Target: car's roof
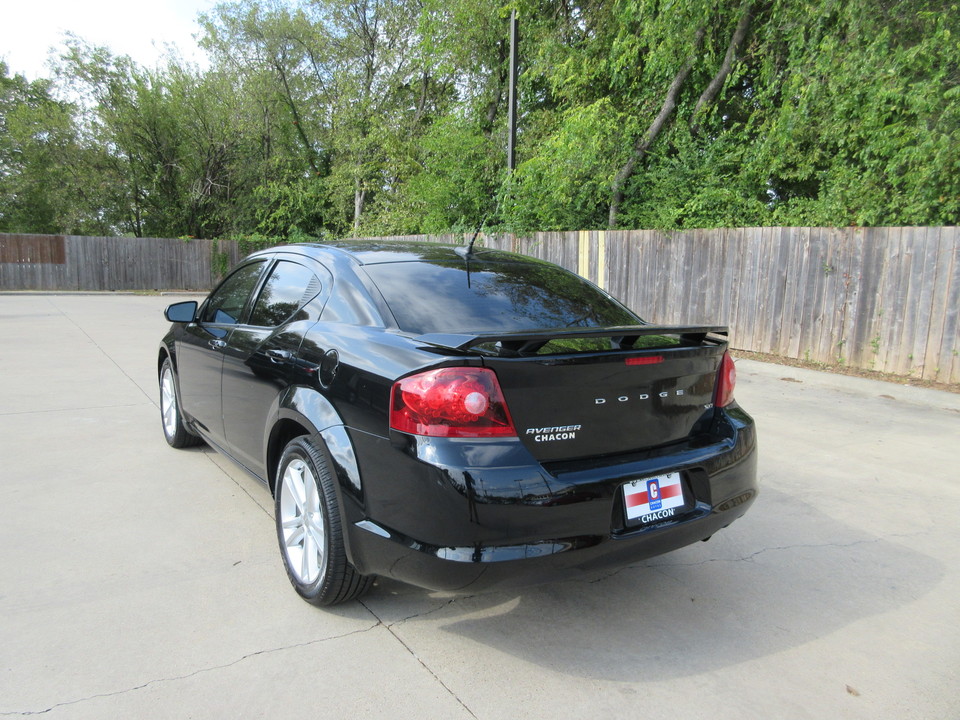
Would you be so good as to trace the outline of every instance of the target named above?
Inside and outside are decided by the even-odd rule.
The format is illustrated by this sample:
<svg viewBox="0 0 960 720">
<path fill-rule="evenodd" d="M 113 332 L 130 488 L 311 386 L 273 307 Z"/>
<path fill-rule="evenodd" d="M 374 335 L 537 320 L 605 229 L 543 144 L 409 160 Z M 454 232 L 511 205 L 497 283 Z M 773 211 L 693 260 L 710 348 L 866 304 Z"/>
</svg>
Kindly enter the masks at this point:
<svg viewBox="0 0 960 720">
<path fill-rule="evenodd" d="M 465 259 L 454 246 L 423 242 L 376 240 L 341 240 L 324 243 L 304 243 L 273 248 L 274 251 L 286 250 L 297 252 L 316 257 L 332 251 L 337 254 L 347 256 L 362 265 L 405 262 L 439 262 Z M 517 254 L 498 250 L 476 248 L 470 257 L 478 261 L 508 263 L 526 263 L 537 264 L 538 260 Z M 465 248 L 461 246 L 460 253 L 464 252 Z"/>
</svg>

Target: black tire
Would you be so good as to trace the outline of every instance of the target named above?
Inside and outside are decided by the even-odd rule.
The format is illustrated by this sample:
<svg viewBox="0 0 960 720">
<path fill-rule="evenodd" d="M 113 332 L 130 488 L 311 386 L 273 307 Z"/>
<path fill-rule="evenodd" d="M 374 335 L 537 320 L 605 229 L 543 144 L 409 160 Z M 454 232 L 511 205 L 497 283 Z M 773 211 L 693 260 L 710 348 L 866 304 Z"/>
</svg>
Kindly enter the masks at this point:
<svg viewBox="0 0 960 720">
<path fill-rule="evenodd" d="M 203 440 L 188 429 L 183 420 L 179 400 L 176 375 L 169 357 L 162 362 L 159 374 L 161 423 L 165 438 L 169 445 L 177 449 L 195 446 L 201 444 Z"/>
<path fill-rule="evenodd" d="M 275 516 L 278 541 L 287 575 L 298 594 L 307 601 L 318 606 L 334 605 L 356 598 L 369 589 L 375 577 L 360 575 L 346 557 L 340 516 L 333 476 L 322 450 L 309 437 L 301 436 L 291 441 L 285 448 L 279 461 L 275 492 Z"/>
</svg>

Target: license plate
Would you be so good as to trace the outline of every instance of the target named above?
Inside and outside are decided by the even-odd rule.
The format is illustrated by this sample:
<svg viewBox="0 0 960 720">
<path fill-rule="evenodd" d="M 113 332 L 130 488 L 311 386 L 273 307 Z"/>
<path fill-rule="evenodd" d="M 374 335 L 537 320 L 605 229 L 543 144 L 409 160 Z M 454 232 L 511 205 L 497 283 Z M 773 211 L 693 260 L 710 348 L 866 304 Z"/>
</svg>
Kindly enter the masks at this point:
<svg viewBox="0 0 960 720">
<path fill-rule="evenodd" d="M 667 520 L 681 513 L 686 503 L 680 472 L 674 472 L 658 476 L 634 480 L 623 485 L 624 503 L 627 521 L 632 524 L 647 524 Z"/>
</svg>

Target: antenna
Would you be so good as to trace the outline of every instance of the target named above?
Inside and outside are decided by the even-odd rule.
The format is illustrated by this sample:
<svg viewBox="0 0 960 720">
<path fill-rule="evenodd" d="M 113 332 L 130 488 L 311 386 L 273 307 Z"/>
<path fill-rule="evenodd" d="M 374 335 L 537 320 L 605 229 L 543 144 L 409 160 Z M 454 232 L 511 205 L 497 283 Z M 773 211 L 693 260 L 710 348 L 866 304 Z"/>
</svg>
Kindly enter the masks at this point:
<svg viewBox="0 0 960 720">
<path fill-rule="evenodd" d="M 473 250 L 475 242 L 487 219 L 487 215 L 484 215 L 479 224 L 468 245 L 465 250 L 462 246 L 455 248 L 455 252 L 465 258 L 469 258 L 473 254 Z"/>
</svg>

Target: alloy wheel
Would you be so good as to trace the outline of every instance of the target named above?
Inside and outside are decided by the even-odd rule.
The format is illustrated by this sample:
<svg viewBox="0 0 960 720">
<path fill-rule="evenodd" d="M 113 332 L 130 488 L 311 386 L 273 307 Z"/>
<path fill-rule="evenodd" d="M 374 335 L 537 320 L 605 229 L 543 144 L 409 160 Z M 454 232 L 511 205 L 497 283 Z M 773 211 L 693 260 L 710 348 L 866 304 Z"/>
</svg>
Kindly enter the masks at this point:
<svg viewBox="0 0 960 720">
<path fill-rule="evenodd" d="M 281 482 L 280 517 L 283 539 L 283 548 L 290 568 L 299 582 L 307 585 L 315 583 L 322 574 L 325 566 L 325 534 L 323 510 L 316 480 L 307 463 L 295 456 L 284 468 Z"/>
</svg>

